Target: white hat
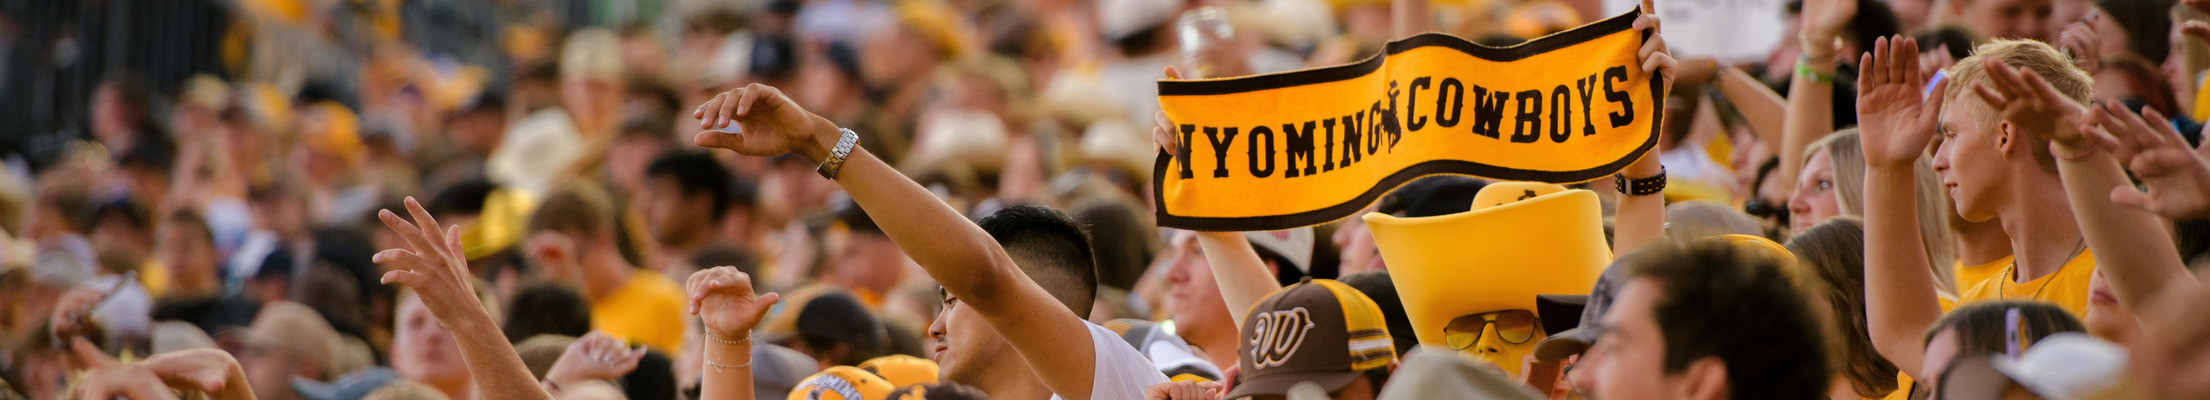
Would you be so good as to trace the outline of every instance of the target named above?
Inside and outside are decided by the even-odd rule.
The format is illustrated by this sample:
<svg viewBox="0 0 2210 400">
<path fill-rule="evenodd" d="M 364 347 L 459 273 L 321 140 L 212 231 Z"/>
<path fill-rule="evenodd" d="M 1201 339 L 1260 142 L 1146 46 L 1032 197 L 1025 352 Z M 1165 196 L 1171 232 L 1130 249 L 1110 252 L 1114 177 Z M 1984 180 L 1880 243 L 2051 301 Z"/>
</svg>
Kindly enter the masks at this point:
<svg viewBox="0 0 2210 400">
<path fill-rule="evenodd" d="M 1176 16 L 1183 3 L 1178 0 L 1101 0 L 1096 2 L 1099 31 L 1106 39 L 1116 41 L 1168 22 Z"/>
<path fill-rule="evenodd" d="M 1286 260 L 1300 271 L 1309 274 L 1315 239 L 1314 231 L 1310 226 L 1292 229 L 1271 231 L 1252 231 L 1243 233 L 1247 240 L 1251 242 L 1255 249 L 1270 252 Z"/>
<path fill-rule="evenodd" d="M 509 128 L 501 145 L 489 157 L 486 168 L 489 178 L 503 186 L 512 187 L 533 197 L 545 193 L 555 182 L 583 153 L 585 140 L 566 111 L 556 107 L 538 111 L 524 118 Z"/>
<path fill-rule="evenodd" d="M 2088 398 L 2107 391 L 2126 379 L 2127 351 L 2120 346 L 2082 333 L 2068 332 L 2048 336 L 2035 343 L 2022 355 L 2015 359 L 1996 357 L 1991 361 L 1992 367 L 2010 378 L 2019 385 L 2045 398 L 2059 400 Z"/>
</svg>

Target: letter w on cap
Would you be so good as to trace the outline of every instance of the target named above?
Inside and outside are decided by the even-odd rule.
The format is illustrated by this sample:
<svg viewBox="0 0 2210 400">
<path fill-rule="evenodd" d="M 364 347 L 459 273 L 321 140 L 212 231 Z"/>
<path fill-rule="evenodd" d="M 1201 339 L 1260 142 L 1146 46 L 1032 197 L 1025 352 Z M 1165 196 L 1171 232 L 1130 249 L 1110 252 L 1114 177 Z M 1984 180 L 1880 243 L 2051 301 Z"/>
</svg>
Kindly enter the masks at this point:
<svg viewBox="0 0 2210 400">
<path fill-rule="evenodd" d="M 1255 334 L 1252 340 L 1252 357 L 1255 369 L 1278 366 L 1288 361 L 1300 347 L 1310 329 L 1316 326 L 1306 308 L 1298 307 L 1293 309 L 1262 312 L 1255 316 L 1256 320 Z"/>
</svg>

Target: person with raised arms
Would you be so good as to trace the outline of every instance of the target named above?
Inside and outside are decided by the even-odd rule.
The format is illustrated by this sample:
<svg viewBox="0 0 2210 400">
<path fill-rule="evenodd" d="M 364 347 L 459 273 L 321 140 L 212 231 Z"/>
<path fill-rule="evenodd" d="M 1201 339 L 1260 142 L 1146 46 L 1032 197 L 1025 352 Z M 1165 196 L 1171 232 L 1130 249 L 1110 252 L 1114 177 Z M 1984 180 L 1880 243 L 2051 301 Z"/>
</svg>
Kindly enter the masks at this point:
<svg viewBox="0 0 2210 400">
<path fill-rule="evenodd" d="M 840 185 L 860 207 L 871 211 L 882 231 L 944 287 L 946 305 L 929 332 L 940 341 L 933 354 L 947 380 L 974 386 L 996 398 L 1124 399 L 1141 397 L 1146 386 L 1167 381 L 1141 354 L 1109 330 L 1083 320 L 1095 297 L 1095 266 L 1086 235 L 1062 213 L 1038 206 L 1014 206 L 974 223 L 928 192 L 870 153 L 858 140 L 859 135 L 805 110 L 772 86 L 754 84 L 717 95 L 694 112 L 706 129 L 694 138 L 697 145 L 734 151 L 748 156 L 767 157 L 795 154 L 820 164 L 819 173 Z"/>
</svg>

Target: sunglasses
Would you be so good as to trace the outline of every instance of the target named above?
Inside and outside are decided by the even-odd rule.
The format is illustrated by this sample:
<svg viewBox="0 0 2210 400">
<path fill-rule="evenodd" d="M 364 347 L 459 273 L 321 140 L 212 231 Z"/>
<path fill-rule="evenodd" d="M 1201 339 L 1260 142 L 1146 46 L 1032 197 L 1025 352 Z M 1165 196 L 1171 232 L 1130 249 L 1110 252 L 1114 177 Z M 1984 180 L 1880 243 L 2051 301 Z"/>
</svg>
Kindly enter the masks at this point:
<svg viewBox="0 0 2210 400">
<path fill-rule="evenodd" d="M 1508 344 L 1523 344 L 1532 340 L 1539 327 L 1539 318 L 1530 310 L 1506 310 L 1463 316 L 1452 320 L 1444 329 L 1446 344 L 1454 349 L 1463 350 L 1473 346 L 1480 338 L 1487 327 L 1493 325 L 1497 336 Z"/>
</svg>

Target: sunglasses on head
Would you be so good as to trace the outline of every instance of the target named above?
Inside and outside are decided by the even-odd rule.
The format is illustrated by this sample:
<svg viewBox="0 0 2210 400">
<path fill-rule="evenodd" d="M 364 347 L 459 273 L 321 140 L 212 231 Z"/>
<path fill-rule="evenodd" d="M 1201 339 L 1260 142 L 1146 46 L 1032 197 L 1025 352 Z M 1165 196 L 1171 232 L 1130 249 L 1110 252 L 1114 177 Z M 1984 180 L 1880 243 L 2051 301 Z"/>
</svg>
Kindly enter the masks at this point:
<svg viewBox="0 0 2210 400">
<path fill-rule="evenodd" d="M 1462 316 L 1451 321 L 1444 329 L 1446 344 L 1454 349 L 1463 350 L 1471 347 L 1478 342 L 1488 326 L 1495 326 L 1496 335 L 1507 344 L 1524 344 L 1531 340 L 1540 327 L 1539 318 L 1530 310 L 1507 310 Z"/>
</svg>

